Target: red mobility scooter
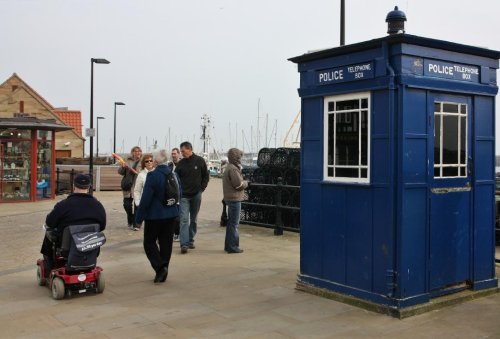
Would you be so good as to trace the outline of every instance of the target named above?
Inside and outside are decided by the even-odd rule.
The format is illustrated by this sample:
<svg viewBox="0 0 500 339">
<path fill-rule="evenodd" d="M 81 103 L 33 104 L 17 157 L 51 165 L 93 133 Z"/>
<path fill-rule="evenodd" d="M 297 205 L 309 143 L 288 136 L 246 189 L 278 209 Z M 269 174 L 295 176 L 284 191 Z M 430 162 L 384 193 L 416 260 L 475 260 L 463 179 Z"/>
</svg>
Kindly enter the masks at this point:
<svg viewBox="0 0 500 339">
<path fill-rule="evenodd" d="M 57 300 L 62 299 L 66 296 L 88 292 L 102 293 L 105 287 L 105 283 L 103 269 L 95 264 L 100 248 L 105 242 L 105 237 L 98 224 L 89 224 L 87 225 L 73 225 L 65 228 L 61 237 L 54 229 L 46 228 L 45 236 L 51 241 L 54 255 L 51 265 L 53 265 L 48 272 L 47 265 L 44 259 L 37 259 L 37 278 L 39 286 L 47 286 L 52 292 L 52 297 Z"/>
</svg>

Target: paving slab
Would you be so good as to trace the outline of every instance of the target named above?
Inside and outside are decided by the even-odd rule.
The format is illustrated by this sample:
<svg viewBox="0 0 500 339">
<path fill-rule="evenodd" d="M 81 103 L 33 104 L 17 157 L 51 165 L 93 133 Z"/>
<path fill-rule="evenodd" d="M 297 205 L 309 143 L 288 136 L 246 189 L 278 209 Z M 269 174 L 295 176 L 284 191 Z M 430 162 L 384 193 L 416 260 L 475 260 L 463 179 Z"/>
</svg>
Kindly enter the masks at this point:
<svg viewBox="0 0 500 339">
<path fill-rule="evenodd" d="M 243 224 L 240 229 L 240 243 L 245 252 L 241 254 L 227 254 L 223 251 L 225 228 L 219 226 L 221 207 L 222 188 L 220 179 L 212 179 L 203 197 L 195 249 L 184 255 L 180 254 L 179 244 L 175 242 L 167 283 L 153 285 L 153 272 L 142 248 L 142 231 L 136 232 L 128 230 L 120 192 L 96 192 L 96 196 L 104 205 L 108 214 L 107 241 L 98 260 L 106 276 L 106 288 L 103 294 L 78 295 L 58 301 L 52 299 L 48 288 L 36 286 L 36 264 L 43 235 L 41 225 L 56 201 L 4 204 L 0 204 L 0 244 L 3 254 L 0 260 L 0 338 L 163 338 L 167 337 L 188 338 L 427 338 L 440 336 L 444 338 L 500 338 L 500 295 L 496 294 L 401 320 L 296 290 L 296 280 L 299 269 L 299 234 L 287 232 L 282 236 L 274 236 L 272 230 Z"/>
</svg>

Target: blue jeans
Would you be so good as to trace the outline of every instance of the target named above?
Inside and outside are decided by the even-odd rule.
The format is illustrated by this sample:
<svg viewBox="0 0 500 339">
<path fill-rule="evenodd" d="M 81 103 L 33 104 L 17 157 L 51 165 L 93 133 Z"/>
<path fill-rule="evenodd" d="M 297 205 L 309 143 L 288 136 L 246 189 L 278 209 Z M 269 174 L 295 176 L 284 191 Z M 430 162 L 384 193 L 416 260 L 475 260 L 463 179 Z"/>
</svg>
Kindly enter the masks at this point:
<svg viewBox="0 0 500 339">
<path fill-rule="evenodd" d="M 182 197 L 180 201 L 180 247 L 187 247 L 190 243 L 194 243 L 194 238 L 196 234 L 197 230 L 197 216 L 201 205 L 202 195 L 201 191 L 193 197 Z"/>
<path fill-rule="evenodd" d="M 238 225 L 240 220 L 241 206 L 241 201 L 225 201 L 228 208 L 228 220 L 226 228 L 225 243 L 224 250 L 227 252 L 234 252 L 239 250 L 239 236 Z"/>
</svg>

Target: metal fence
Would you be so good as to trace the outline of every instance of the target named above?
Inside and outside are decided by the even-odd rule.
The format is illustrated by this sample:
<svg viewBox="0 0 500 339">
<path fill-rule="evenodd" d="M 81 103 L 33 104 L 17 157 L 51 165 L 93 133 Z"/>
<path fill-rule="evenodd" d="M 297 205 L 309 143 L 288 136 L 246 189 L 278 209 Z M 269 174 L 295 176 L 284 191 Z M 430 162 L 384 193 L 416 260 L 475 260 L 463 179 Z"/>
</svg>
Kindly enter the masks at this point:
<svg viewBox="0 0 500 339">
<path fill-rule="evenodd" d="M 76 171 L 75 169 L 67 170 L 61 170 L 60 168 L 56 168 L 56 186 L 55 190 L 57 195 L 71 193 L 73 189 L 73 185 L 72 185 L 74 177 L 78 174 L 81 173 L 85 173 L 82 171 Z"/>
<path fill-rule="evenodd" d="M 241 223 L 270 228 L 274 228 L 274 235 L 283 235 L 283 230 L 296 232 L 300 232 L 300 149 L 292 148 L 280 148 L 276 149 L 262 148 L 259 153 L 256 168 L 247 168 L 242 171 L 243 177 L 251 183 L 245 192 L 247 200 L 243 201 L 240 219 Z"/>
</svg>

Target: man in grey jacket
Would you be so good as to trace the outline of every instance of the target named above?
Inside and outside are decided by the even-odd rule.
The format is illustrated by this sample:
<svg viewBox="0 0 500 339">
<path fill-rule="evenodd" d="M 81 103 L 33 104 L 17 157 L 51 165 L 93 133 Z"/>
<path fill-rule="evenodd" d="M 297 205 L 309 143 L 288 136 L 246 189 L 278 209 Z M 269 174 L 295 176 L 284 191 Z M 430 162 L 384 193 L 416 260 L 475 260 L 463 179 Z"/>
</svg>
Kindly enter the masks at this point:
<svg viewBox="0 0 500 339">
<path fill-rule="evenodd" d="M 243 179 L 241 172 L 241 159 L 243 152 L 236 148 L 231 148 L 228 152 L 228 164 L 223 175 L 223 192 L 224 200 L 228 208 L 228 221 L 226 229 L 225 244 L 224 250 L 228 253 L 242 253 L 243 251 L 239 246 L 239 236 L 238 225 L 240 220 L 241 202 L 244 197 L 244 189 L 248 186 L 248 182 Z"/>
</svg>

